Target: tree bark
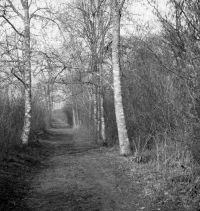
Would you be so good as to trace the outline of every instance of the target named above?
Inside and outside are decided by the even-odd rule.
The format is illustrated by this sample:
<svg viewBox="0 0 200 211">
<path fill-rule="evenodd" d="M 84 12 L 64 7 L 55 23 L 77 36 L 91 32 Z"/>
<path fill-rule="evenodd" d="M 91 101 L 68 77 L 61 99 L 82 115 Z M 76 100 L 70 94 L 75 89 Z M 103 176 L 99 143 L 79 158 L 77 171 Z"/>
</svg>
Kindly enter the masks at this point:
<svg viewBox="0 0 200 211">
<path fill-rule="evenodd" d="M 98 135 L 98 115 L 97 111 L 98 113 L 98 107 L 97 109 L 98 104 L 97 97 L 97 89 L 95 85 L 94 86 L 93 93 L 94 91 L 93 96 L 93 117 L 94 123 L 95 135 L 97 139 L 99 137 L 97 137 Z"/>
<path fill-rule="evenodd" d="M 72 108 L 73 122 L 73 128 L 76 128 L 77 124 L 76 121 L 76 117 L 75 110 L 76 109 Z"/>
<path fill-rule="evenodd" d="M 101 120 L 101 136 L 103 144 L 107 143 L 106 142 L 105 131 L 105 126 L 104 111 L 104 107 L 103 106 L 104 102 L 102 101 L 104 101 L 104 97 L 102 95 L 100 100 L 101 112 L 101 118 L 100 116 Z"/>
<path fill-rule="evenodd" d="M 118 133 L 119 144 L 120 150 L 120 154 L 125 156 L 131 154 L 131 150 L 127 132 L 124 113 L 123 105 L 122 100 L 121 78 L 120 75 L 121 70 L 120 67 L 120 57 L 119 53 L 120 41 L 120 27 L 121 5 L 119 5 L 118 0 L 113 0 L 112 3 L 112 17 L 113 29 L 112 36 L 113 34 L 112 47 L 112 60 L 113 72 L 114 92 L 114 96 L 115 112 L 117 125 Z"/>
<path fill-rule="evenodd" d="M 31 126 L 31 112 L 32 108 L 31 103 L 31 56 L 30 37 L 30 24 L 29 9 L 28 0 L 24 0 L 20 2 L 22 2 L 22 4 L 24 11 L 24 49 L 23 47 L 24 55 L 24 81 L 25 84 L 24 97 L 25 108 L 24 123 L 21 138 L 22 144 L 28 144 L 28 142 Z"/>
</svg>

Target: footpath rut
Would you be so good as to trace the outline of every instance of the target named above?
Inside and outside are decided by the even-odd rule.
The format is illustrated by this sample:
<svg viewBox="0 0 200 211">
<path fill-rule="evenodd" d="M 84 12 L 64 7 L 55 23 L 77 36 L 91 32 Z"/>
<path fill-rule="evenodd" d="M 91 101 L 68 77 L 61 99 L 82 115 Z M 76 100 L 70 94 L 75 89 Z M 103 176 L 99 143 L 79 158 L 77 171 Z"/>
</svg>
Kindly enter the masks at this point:
<svg viewBox="0 0 200 211">
<path fill-rule="evenodd" d="M 117 158 L 111 153 L 105 151 L 109 149 L 102 148 L 85 140 L 77 142 L 73 137 L 73 129 L 51 129 L 50 132 L 53 135 L 50 139 L 42 141 L 52 145 L 55 149 L 53 153 L 48 160 L 44 161 L 44 168 L 39 171 L 31 182 L 31 189 L 28 195 L 25 199 L 27 206 L 29 210 L 48 211 L 55 210 L 62 211 L 128 211 L 147 210 L 144 206 L 145 203 L 142 198 L 142 188 L 140 184 L 133 182 L 127 174 L 127 170 L 121 162 L 122 158 L 118 156 Z"/>
</svg>

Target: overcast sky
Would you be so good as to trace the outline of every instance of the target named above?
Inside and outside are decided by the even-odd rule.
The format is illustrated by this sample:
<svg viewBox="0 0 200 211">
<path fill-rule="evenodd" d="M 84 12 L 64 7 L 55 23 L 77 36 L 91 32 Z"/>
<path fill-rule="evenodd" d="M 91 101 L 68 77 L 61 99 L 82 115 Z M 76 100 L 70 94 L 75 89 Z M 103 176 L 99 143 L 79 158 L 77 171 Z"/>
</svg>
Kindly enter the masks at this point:
<svg viewBox="0 0 200 211">
<path fill-rule="evenodd" d="M 145 24 L 149 22 L 152 25 L 156 23 L 156 18 L 154 14 L 153 13 L 153 8 L 148 4 L 148 0 L 130 0 L 125 1 L 127 2 L 126 5 L 130 13 L 131 13 L 134 15 L 133 17 L 138 24 Z M 56 8 L 57 7 L 61 8 L 63 7 L 59 5 L 61 5 L 74 0 L 46 0 L 50 3 Z M 154 0 L 158 6 L 160 11 L 166 12 L 167 11 L 166 7 L 167 9 L 166 2 L 169 0 Z M 149 0 L 150 1 L 152 0 Z"/>
<path fill-rule="evenodd" d="M 151 32 L 158 33 L 160 28 L 155 16 L 153 13 L 153 9 L 147 2 L 147 0 L 126 0 L 127 3 L 125 5 L 132 17 L 132 20 L 127 21 L 126 19 L 122 20 L 122 34 L 125 34 L 130 33 L 136 35 L 141 35 L 146 36 L 143 34 Z M 33 0 L 33 2 L 35 2 L 37 6 L 33 5 L 31 8 L 31 13 L 33 10 L 34 12 L 37 7 L 45 7 L 45 2 L 48 2 L 53 8 L 62 10 L 62 5 L 74 0 Z M 47 41 L 48 44 L 48 40 L 52 40 L 51 41 L 54 46 L 60 40 L 59 37 L 58 29 L 53 28 L 49 27 L 44 38 L 43 36 L 42 39 L 43 41 L 45 37 Z M 156 0 L 160 10 L 167 12 L 166 1 L 168 0 Z M 40 32 L 36 33 L 38 26 L 40 29 L 40 25 L 39 23 L 35 25 L 36 28 L 34 29 L 34 23 L 32 26 L 32 32 L 37 34 L 38 37 L 40 34 Z M 19 0 L 13 0 L 13 1 L 17 6 L 17 1 L 19 4 Z"/>
<path fill-rule="evenodd" d="M 122 20 L 122 29 L 121 33 L 124 34 L 130 33 L 128 34 L 147 36 L 144 34 L 149 33 L 159 33 L 160 27 L 160 26 L 154 13 L 153 12 L 153 8 L 149 5 L 147 0 L 127 0 L 125 6 L 128 10 L 128 11 L 132 16 L 132 21 L 127 21 L 127 19 Z M 56 7 L 61 9 L 59 10 L 62 10 L 62 4 L 66 4 L 66 3 L 74 0 L 46 0 L 50 3 L 56 8 Z M 159 8 L 159 11 L 162 11 L 162 13 L 166 13 L 167 12 L 167 8 L 166 4 L 168 0 L 155 0 Z"/>
<path fill-rule="evenodd" d="M 127 2 L 128 10 L 132 15 L 133 23 L 126 21 L 127 22 L 122 22 L 122 24 L 126 25 L 124 31 L 121 32 L 124 33 L 132 33 L 138 35 L 145 33 L 145 32 L 147 29 L 146 27 L 148 27 L 148 29 L 151 33 L 158 33 L 160 29 L 160 26 L 155 15 L 153 11 L 154 10 L 152 6 L 150 6 L 147 0 L 137 0 L 133 1 L 129 0 L 128 4 Z M 166 14 L 168 10 L 167 7 L 167 0 L 156 0 L 156 3 L 161 13 Z"/>
</svg>

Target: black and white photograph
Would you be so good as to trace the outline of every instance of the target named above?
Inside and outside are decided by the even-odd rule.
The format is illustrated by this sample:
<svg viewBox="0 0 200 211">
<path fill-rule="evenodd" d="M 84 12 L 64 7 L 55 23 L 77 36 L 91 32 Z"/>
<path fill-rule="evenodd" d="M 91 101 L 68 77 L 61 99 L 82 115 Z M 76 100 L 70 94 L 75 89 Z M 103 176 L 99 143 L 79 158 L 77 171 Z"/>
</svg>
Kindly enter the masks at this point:
<svg viewBox="0 0 200 211">
<path fill-rule="evenodd" d="M 200 211 L 200 0 L 0 0 L 0 211 Z"/>
</svg>

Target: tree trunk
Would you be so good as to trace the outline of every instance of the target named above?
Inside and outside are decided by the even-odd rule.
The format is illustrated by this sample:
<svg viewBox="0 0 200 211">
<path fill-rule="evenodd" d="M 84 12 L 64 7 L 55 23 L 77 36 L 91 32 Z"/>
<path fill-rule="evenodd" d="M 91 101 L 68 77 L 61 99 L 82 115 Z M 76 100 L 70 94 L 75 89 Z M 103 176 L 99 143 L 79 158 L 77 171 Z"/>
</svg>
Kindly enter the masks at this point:
<svg viewBox="0 0 200 211">
<path fill-rule="evenodd" d="M 47 83 L 47 101 L 48 109 L 49 121 L 51 121 L 52 117 L 51 113 L 52 115 L 52 104 L 51 99 L 52 101 L 51 94 L 51 93 L 49 81 Z"/>
<path fill-rule="evenodd" d="M 94 84 L 94 88 L 93 93 L 94 91 L 93 96 L 93 119 L 94 123 L 95 135 L 97 139 L 98 124 L 98 115 L 97 111 L 98 113 L 97 105 L 98 107 L 97 100 L 97 91 L 95 86 Z"/>
<path fill-rule="evenodd" d="M 100 99 L 101 101 L 100 91 L 100 87 L 97 87 L 97 140 L 99 144 L 100 142 L 102 137 L 101 136 L 101 103 Z M 99 81 L 98 79 L 98 83 L 99 85 Z"/>
<path fill-rule="evenodd" d="M 87 123 L 88 124 L 88 128 L 90 128 L 90 121 L 92 121 L 92 97 L 91 97 L 89 92 L 88 91 L 89 100 L 88 113 L 89 119 Z"/>
<path fill-rule="evenodd" d="M 76 120 L 76 113 L 74 108 L 72 109 L 73 121 L 73 128 L 76 128 L 77 125 Z"/>
<path fill-rule="evenodd" d="M 31 58 L 30 39 L 30 24 L 29 9 L 28 0 L 24 0 L 22 3 L 25 15 L 24 18 L 24 45 L 23 49 L 24 53 L 24 81 L 25 85 L 24 96 L 25 110 L 24 123 L 21 138 L 22 144 L 28 144 L 28 142 L 31 126 L 31 107 L 32 109 L 31 102 Z"/>
<path fill-rule="evenodd" d="M 120 154 L 125 156 L 131 154 L 131 150 L 127 132 L 125 121 L 124 111 L 122 101 L 121 79 L 120 76 L 120 59 L 119 55 L 120 39 L 120 23 L 121 9 L 118 0 L 113 0 L 112 3 L 113 33 L 112 31 L 113 36 L 112 45 L 112 60 L 113 72 L 114 92 L 114 98 L 115 110 L 116 118 L 118 133 L 119 144 L 120 150 Z"/>
<path fill-rule="evenodd" d="M 105 126 L 104 111 L 104 107 L 103 106 L 104 102 L 102 101 L 104 101 L 104 97 L 102 95 L 100 100 L 101 112 L 101 136 L 103 144 L 107 143 L 106 142 L 105 131 Z"/>
</svg>

